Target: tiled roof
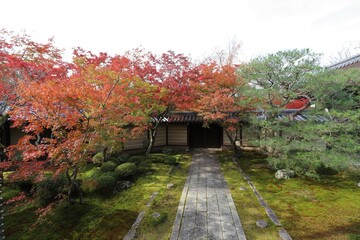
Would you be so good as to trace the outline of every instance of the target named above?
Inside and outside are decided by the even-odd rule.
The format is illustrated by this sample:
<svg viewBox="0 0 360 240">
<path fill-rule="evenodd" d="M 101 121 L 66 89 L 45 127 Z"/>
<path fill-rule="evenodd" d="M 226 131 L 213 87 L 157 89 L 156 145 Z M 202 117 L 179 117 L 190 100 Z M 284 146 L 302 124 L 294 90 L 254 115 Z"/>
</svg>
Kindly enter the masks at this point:
<svg viewBox="0 0 360 240">
<path fill-rule="evenodd" d="M 304 121 L 312 120 L 316 122 L 324 122 L 328 121 L 328 119 L 322 116 L 318 115 L 301 114 L 300 115 L 296 115 L 294 118 L 294 120 L 301 122 Z M 287 114 L 281 114 L 276 118 L 280 119 L 284 119 L 287 118 Z"/>
<path fill-rule="evenodd" d="M 203 118 L 200 116 L 195 112 L 172 112 L 174 113 L 170 113 L 168 117 L 163 120 L 163 123 L 199 123 L 203 122 Z M 305 113 L 297 115 L 294 118 L 295 121 L 304 121 L 313 120 L 317 122 L 323 122 L 328 121 L 328 119 L 322 116 L 318 115 L 312 115 L 305 111 Z M 297 110 L 295 109 L 288 109 L 283 111 L 279 114 L 277 118 L 280 119 L 285 119 L 290 114 Z M 238 118 L 240 121 L 239 111 L 237 112 L 233 112 L 228 114 L 229 117 L 234 118 Z M 266 117 L 260 113 L 262 113 L 263 112 L 258 112 L 257 114 L 259 119 L 262 119 Z"/>
<path fill-rule="evenodd" d="M 203 118 L 196 113 L 192 112 L 194 113 L 175 113 L 170 115 L 166 120 L 169 123 L 178 123 L 187 122 L 191 123 L 202 122 L 203 120 Z"/>
<path fill-rule="evenodd" d="M 341 68 L 354 64 L 358 62 L 360 62 L 360 54 L 353 56 L 349 58 L 339 62 L 331 65 L 329 66 L 328 67 L 328 68 L 333 69 L 337 69 Z"/>
</svg>

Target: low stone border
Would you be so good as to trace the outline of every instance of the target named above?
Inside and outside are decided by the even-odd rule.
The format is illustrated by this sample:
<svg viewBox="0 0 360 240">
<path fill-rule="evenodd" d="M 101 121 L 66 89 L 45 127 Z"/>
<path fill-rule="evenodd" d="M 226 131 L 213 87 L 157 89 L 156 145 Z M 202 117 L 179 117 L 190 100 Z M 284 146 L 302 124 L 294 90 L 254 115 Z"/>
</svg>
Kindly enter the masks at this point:
<svg viewBox="0 0 360 240">
<path fill-rule="evenodd" d="M 237 168 L 237 169 L 248 183 L 248 184 L 252 189 L 258 200 L 261 206 L 264 207 L 267 214 L 270 219 L 276 226 L 281 227 L 281 228 L 278 232 L 279 235 L 281 239 L 286 240 L 292 240 L 292 239 L 288 232 L 283 228 L 281 223 L 280 221 L 273 210 L 269 207 L 261 195 L 253 184 L 251 180 L 247 175 L 241 168 L 235 157 L 232 158 L 232 159 Z"/>
<path fill-rule="evenodd" d="M 139 226 L 145 215 L 146 211 L 141 211 L 143 212 L 140 212 L 136 220 L 126 235 L 123 239 L 126 240 L 130 240 L 134 239 L 135 235 L 136 235 L 136 231 Z M 152 204 L 155 198 L 158 193 L 159 192 L 154 192 L 151 196 L 148 202 L 147 201 L 146 207 L 150 207 Z"/>
</svg>

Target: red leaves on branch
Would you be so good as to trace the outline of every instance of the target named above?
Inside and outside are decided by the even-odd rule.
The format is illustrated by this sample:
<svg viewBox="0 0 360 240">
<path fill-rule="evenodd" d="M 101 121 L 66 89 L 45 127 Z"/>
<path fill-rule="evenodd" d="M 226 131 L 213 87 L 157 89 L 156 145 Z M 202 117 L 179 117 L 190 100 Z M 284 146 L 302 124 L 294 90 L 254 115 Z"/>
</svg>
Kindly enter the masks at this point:
<svg viewBox="0 0 360 240">
<path fill-rule="evenodd" d="M 238 103 L 239 97 L 238 88 L 241 84 L 233 66 L 228 65 L 220 66 L 214 63 L 196 65 L 186 56 L 171 51 L 158 55 L 137 49 L 122 55 L 111 56 L 105 53 L 94 54 L 79 48 L 74 50 L 72 63 L 64 62 L 61 57 L 61 51 L 54 47 L 52 39 L 46 45 L 34 42 L 26 35 L 17 35 L 3 31 L 0 40 L 0 72 L 1 76 L 0 91 L 12 109 L 9 113 L 14 127 L 22 128 L 27 135 L 20 140 L 16 146 L 10 147 L 7 151 L 11 161 L 19 166 L 14 177 L 27 177 L 31 175 L 41 177 L 45 170 L 51 170 L 57 175 L 69 169 L 74 169 L 85 164 L 94 152 L 107 148 L 111 151 L 120 151 L 125 141 L 138 135 L 149 129 L 154 131 L 154 119 L 165 117 L 168 112 L 174 110 L 197 111 L 207 122 L 216 121 L 229 127 L 236 125 L 238 121 L 228 117 L 228 113 L 244 109 Z"/>
<path fill-rule="evenodd" d="M 230 112 L 238 111 L 242 109 L 242 107 L 236 104 L 239 98 L 238 89 L 239 81 L 235 71 L 235 67 L 230 65 L 220 66 L 215 63 L 208 64 L 204 64 L 200 66 L 201 77 L 201 81 L 194 83 L 192 87 L 196 90 L 197 95 L 196 100 L 195 110 L 208 121 L 224 121 Z"/>
</svg>

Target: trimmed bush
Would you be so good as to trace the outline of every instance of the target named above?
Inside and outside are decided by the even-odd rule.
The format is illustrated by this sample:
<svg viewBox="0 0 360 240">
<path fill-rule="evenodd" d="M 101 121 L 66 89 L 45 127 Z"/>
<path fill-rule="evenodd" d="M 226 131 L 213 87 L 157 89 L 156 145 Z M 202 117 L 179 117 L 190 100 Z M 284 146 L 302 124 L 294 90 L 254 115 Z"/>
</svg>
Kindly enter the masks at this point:
<svg viewBox="0 0 360 240">
<path fill-rule="evenodd" d="M 132 176 L 136 174 L 137 170 L 137 167 L 135 163 L 129 162 L 128 163 L 124 163 L 115 168 L 115 173 L 118 179 L 125 179 Z"/>
<path fill-rule="evenodd" d="M 117 162 L 119 165 L 126 162 L 130 159 L 131 156 L 128 154 L 122 154 L 118 156 L 117 157 L 117 161 L 119 162 Z"/>
<path fill-rule="evenodd" d="M 98 184 L 98 190 L 100 194 L 106 195 L 110 195 L 113 191 L 117 181 L 114 173 L 113 173 L 110 172 L 102 174 L 97 180 Z"/>
<path fill-rule="evenodd" d="M 177 162 L 175 157 L 173 156 L 161 154 L 151 154 L 147 156 L 147 160 L 148 159 L 155 163 L 162 163 L 171 165 L 175 165 Z"/>
<path fill-rule="evenodd" d="M 130 155 L 128 154 L 120 154 L 122 155 L 117 155 L 113 156 L 108 160 L 111 161 L 115 163 L 116 163 L 117 166 L 128 161 L 130 157 Z"/>
<path fill-rule="evenodd" d="M 145 156 L 134 156 L 130 157 L 127 161 L 127 162 L 134 163 L 137 165 L 139 165 L 145 158 Z"/>
<path fill-rule="evenodd" d="M 150 159 L 146 159 L 140 163 L 138 167 L 138 170 L 141 172 L 145 172 L 151 167 L 152 161 Z"/>
<path fill-rule="evenodd" d="M 105 162 L 104 162 L 100 168 L 101 171 L 104 172 L 113 172 L 117 166 L 117 164 L 111 161 L 107 161 Z"/>
<path fill-rule="evenodd" d="M 100 152 L 96 153 L 93 157 L 93 162 L 99 164 L 103 163 L 104 161 L 104 156 L 103 152 Z"/>
</svg>

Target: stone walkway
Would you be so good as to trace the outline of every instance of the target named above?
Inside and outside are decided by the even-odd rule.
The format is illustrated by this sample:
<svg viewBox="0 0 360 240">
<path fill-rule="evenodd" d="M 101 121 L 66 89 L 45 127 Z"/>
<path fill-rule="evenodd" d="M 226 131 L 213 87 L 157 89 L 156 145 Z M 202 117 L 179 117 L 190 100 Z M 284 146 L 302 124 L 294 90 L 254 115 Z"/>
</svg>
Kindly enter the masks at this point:
<svg viewBox="0 0 360 240">
<path fill-rule="evenodd" d="M 192 164 L 190 168 L 188 177 L 183 190 L 179 205 L 177 214 L 172 231 L 171 240 L 179 239 L 183 240 L 204 239 L 213 239 L 215 240 L 224 239 L 228 240 L 233 239 L 246 239 L 240 220 L 227 184 L 220 171 L 218 159 L 213 155 L 207 151 L 194 152 Z"/>
</svg>

